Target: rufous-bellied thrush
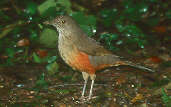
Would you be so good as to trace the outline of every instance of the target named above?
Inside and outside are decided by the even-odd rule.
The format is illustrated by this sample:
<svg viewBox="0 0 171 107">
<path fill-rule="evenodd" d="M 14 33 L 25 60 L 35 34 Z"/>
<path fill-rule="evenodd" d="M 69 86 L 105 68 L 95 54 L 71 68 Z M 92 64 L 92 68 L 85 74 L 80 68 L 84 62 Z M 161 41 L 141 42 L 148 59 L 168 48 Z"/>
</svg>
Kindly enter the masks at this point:
<svg viewBox="0 0 171 107">
<path fill-rule="evenodd" d="M 59 16 L 54 19 L 55 20 L 50 21 L 46 21 L 45 24 L 49 24 L 54 26 L 57 30 L 59 33 L 58 42 L 58 46 L 59 52 L 63 60 L 70 66 L 74 69 L 81 71 L 84 79 L 85 80 L 83 89 L 82 94 L 82 98 L 84 98 L 84 95 L 86 87 L 87 82 L 89 77 L 90 77 L 92 81 L 90 91 L 88 98 L 91 100 L 93 87 L 96 76 L 95 72 L 102 69 L 113 66 L 126 65 L 132 66 L 137 68 L 152 72 L 154 72 L 154 71 L 150 69 L 143 66 L 138 65 L 129 61 L 120 60 L 122 59 L 118 56 L 113 54 L 98 43 L 94 40 L 86 35 L 86 33 L 84 33 L 78 24 L 69 16 Z"/>
</svg>

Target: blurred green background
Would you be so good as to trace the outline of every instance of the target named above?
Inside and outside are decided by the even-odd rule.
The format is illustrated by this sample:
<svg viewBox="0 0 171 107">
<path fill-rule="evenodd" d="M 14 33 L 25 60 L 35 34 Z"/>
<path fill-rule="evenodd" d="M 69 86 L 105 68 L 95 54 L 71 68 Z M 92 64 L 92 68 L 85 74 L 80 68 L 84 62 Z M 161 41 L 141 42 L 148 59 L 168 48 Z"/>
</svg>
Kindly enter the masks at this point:
<svg viewBox="0 0 171 107">
<path fill-rule="evenodd" d="M 81 0 L 76 1 L 64 0 L 27 0 L 23 1 L 15 0 L 7 1 L 9 0 L 1 0 L 0 3 L 1 8 L 0 9 L 0 47 L 1 65 L 13 65 L 17 63 L 26 63 L 33 62 L 40 63 L 42 62 L 40 57 L 46 56 L 50 57 L 51 52 L 40 50 L 36 50 L 36 47 L 41 47 L 56 48 L 57 40 L 57 33 L 54 29 L 46 27 L 42 24 L 44 21 L 52 19 L 58 15 L 70 15 L 79 23 L 81 28 L 90 36 L 94 38 L 103 44 L 107 48 L 114 52 L 123 50 L 131 54 L 132 53 L 139 49 L 143 49 L 149 46 L 158 45 L 164 45 L 169 46 L 171 39 L 171 19 L 171 10 L 169 6 L 171 5 L 170 1 L 158 0 L 117 0 L 113 1 L 107 0 L 87 0 L 89 1 Z M 47 60 L 42 61 L 46 62 Z"/>
</svg>

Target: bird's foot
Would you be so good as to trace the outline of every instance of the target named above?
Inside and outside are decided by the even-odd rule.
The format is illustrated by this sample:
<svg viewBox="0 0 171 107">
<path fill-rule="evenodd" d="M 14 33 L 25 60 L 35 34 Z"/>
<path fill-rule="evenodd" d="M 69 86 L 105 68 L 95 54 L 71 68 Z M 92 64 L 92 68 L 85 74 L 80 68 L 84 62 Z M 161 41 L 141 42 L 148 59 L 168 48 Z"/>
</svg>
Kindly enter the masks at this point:
<svg viewBox="0 0 171 107">
<path fill-rule="evenodd" d="M 85 98 L 85 96 L 81 96 L 80 100 L 84 100 Z"/>
<path fill-rule="evenodd" d="M 99 96 L 88 97 L 90 96 L 84 97 L 86 96 L 81 96 L 80 100 L 85 103 L 86 102 L 87 102 L 93 99 L 95 99 Z"/>
<path fill-rule="evenodd" d="M 94 96 L 90 98 L 88 98 L 89 100 L 94 99 L 95 99 L 99 96 Z"/>
<path fill-rule="evenodd" d="M 87 98 L 89 97 L 81 96 L 80 101 L 84 102 L 88 101 Z"/>
</svg>

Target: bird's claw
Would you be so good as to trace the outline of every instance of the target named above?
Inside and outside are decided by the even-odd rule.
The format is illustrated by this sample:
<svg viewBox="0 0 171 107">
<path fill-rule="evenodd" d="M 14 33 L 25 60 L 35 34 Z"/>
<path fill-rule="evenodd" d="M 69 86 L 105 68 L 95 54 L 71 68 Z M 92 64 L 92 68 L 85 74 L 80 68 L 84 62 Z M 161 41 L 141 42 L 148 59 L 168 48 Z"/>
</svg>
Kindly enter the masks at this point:
<svg viewBox="0 0 171 107">
<path fill-rule="evenodd" d="M 85 97 L 83 96 L 81 96 L 80 100 L 85 100 Z"/>
<path fill-rule="evenodd" d="M 80 100 L 84 102 L 89 101 L 89 98 L 84 96 L 81 96 Z"/>
<path fill-rule="evenodd" d="M 87 102 L 93 99 L 96 99 L 97 97 L 98 96 L 88 97 L 90 96 L 84 97 L 86 96 L 81 96 L 80 100 L 83 102 Z"/>
</svg>

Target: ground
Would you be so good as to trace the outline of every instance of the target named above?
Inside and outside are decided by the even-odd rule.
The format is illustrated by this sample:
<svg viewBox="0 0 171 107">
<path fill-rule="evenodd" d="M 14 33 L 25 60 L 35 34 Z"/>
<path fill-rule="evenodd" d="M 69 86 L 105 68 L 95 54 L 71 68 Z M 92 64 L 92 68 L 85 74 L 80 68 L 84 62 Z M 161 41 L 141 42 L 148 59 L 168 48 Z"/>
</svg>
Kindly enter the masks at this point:
<svg viewBox="0 0 171 107">
<path fill-rule="evenodd" d="M 79 100 L 81 96 L 82 89 L 84 81 L 80 72 L 73 70 L 68 66 L 61 60 L 59 61 L 59 71 L 52 75 L 48 74 L 46 67 L 45 68 L 46 64 L 22 64 L 10 67 L 0 67 L 0 105 L 3 107 L 7 106 L 16 107 L 20 106 L 27 107 L 35 106 L 44 107 L 63 107 L 70 106 L 70 107 L 74 106 L 96 107 L 100 106 L 109 107 L 160 107 L 165 106 L 162 97 L 161 90 L 165 89 L 166 94 L 169 96 L 170 91 L 166 89 L 170 86 L 169 80 L 171 75 L 171 67 L 160 67 L 162 64 L 151 62 L 152 67 L 158 67 L 160 71 L 156 71 L 155 73 L 149 73 L 127 66 L 123 66 L 111 68 L 97 72 L 97 76 L 94 87 L 93 92 L 93 99 L 84 103 Z M 89 79 L 87 89 L 85 95 L 88 96 L 91 83 Z M 138 62 L 148 62 L 149 59 L 143 60 L 142 58 L 138 58 Z M 146 63 L 149 65 L 151 63 Z"/>
</svg>

